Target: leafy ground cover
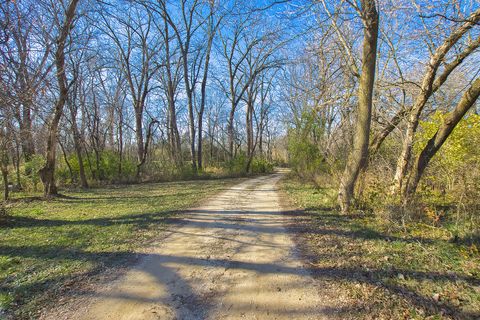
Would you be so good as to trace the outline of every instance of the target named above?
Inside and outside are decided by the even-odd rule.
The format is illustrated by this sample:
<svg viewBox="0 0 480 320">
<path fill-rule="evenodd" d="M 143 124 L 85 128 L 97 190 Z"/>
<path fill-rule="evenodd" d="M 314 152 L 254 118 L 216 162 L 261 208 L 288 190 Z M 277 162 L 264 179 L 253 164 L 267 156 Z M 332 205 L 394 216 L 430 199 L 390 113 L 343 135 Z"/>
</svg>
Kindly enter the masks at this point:
<svg viewBox="0 0 480 320">
<path fill-rule="evenodd" d="M 0 224 L 0 317 L 35 318 L 40 308 L 62 293 L 66 287 L 71 286 L 88 277 L 108 268 L 124 264 L 132 259 L 132 250 L 137 249 L 157 237 L 173 215 L 179 210 L 190 207 L 239 180 L 232 179 L 191 181 L 134 185 L 94 189 L 83 191 L 65 191 L 62 197 L 46 200 L 39 198 L 18 197 L 8 204 L 9 219 Z"/>
<path fill-rule="evenodd" d="M 295 207 L 304 208 L 297 215 L 303 223 L 299 243 L 310 264 L 315 275 L 335 287 L 338 297 L 349 301 L 340 312 L 341 319 L 480 319 L 480 256 L 478 250 L 478 243 L 456 241 L 447 226 L 434 226 L 423 223 L 408 223 L 402 228 L 391 228 L 391 224 L 373 214 L 369 215 L 359 214 L 350 216 L 342 215 L 333 209 L 335 191 L 329 188 L 319 189 L 291 178 L 283 181 L 283 187 Z"/>
</svg>

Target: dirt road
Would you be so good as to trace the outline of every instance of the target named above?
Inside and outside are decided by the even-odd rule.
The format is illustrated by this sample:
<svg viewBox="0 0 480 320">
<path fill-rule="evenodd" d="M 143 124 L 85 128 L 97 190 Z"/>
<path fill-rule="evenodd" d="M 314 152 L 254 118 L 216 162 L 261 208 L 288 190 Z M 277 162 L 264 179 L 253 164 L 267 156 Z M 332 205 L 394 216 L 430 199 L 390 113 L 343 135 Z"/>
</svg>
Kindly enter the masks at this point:
<svg viewBox="0 0 480 320">
<path fill-rule="evenodd" d="M 143 260 L 106 289 L 99 290 L 78 310 L 64 317 L 70 319 L 268 319 L 317 319 L 330 318 L 325 312 L 328 302 L 319 293 L 319 289 L 307 271 L 303 268 L 290 235 L 285 226 L 285 219 L 291 219 L 282 214 L 276 185 L 282 174 L 273 175 L 247 180 L 217 196 L 201 207 L 189 211 L 184 218 L 186 222 L 180 227 L 172 228 L 161 242 L 153 246 Z"/>
</svg>

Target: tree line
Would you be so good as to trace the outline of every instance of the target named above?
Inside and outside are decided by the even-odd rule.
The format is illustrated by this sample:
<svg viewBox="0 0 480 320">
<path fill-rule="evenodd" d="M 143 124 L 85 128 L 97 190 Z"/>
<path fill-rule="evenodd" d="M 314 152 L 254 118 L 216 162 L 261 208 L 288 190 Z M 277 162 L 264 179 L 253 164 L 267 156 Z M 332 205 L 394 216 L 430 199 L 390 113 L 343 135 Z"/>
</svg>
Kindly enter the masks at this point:
<svg viewBox="0 0 480 320">
<path fill-rule="evenodd" d="M 115 1 L 76 0 L 52 2 L 52 1 L 2 1 L 0 11 L 2 24 L 1 45 L 1 133 L 2 171 L 6 198 L 11 180 L 17 189 L 23 188 L 21 180 L 30 181 L 40 177 L 46 197 L 57 194 L 58 165 L 69 172 L 69 182 L 88 188 L 89 181 L 122 180 L 144 181 L 161 172 L 181 172 L 194 176 L 204 171 L 205 167 L 225 166 L 238 171 L 250 172 L 258 167 L 263 171 L 273 159 L 274 133 L 269 126 L 275 118 L 275 76 L 284 61 L 277 51 L 285 41 L 282 37 L 281 26 L 277 21 L 265 22 L 263 14 L 267 8 L 244 1 L 203 1 L 197 0 L 167 1 L 159 0 Z"/>
</svg>

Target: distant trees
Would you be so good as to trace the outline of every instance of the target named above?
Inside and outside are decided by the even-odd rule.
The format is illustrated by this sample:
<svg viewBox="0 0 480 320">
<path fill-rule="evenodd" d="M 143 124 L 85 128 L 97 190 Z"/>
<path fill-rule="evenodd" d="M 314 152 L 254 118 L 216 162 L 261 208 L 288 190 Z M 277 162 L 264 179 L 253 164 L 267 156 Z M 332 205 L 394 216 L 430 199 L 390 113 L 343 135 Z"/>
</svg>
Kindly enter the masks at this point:
<svg viewBox="0 0 480 320">
<path fill-rule="evenodd" d="M 223 171 L 237 174 L 255 171 L 274 159 L 290 160 L 304 176 L 317 181 L 319 172 L 330 175 L 338 191 L 337 203 L 343 212 L 363 205 L 371 188 L 382 188 L 373 193 L 386 202 L 405 205 L 413 202 L 426 186 L 422 179 L 430 179 L 425 174 L 457 125 L 476 108 L 480 11 L 472 2 L 459 7 L 443 3 L 427 4 L 403 0 L 394 4 L 374 1 L 311 1 L 300 7 L 283 0 L 265 6 L 249 1 L 149 0 L 121 1 L 64 1 L 56 2 L 25 0 L 0 2 L 0 98 L 2 130 L 2 172 L 15 189 L 35 190 L 41 178 L 46 196 L 55 194 L 57 184 L 72 184 L 86 188 L 95 183 L 167 179 L 200 175 Z M 424 135 L 423 123 L 439 112 L 445 115 L 445 122 L 419 147 L 419 137 Z M 373 170 L 380 170 L 383 174 L 372 176 Z"/>
<path fill-rule="evenodd" d="M 57 184 L 72 184 L 87 188 L 92 184 L 106 182 L 160 179 L 200 174 L 210 166 L 222 167 L 226 170 L 246 170 L 246 157 L 237 161 L 245 163 L 235 169 L 226 163 L 233 160 L 225 147 L 228 136 L 224 117 L 229 107 L 221 78 L 229 72 L 223 59 L 222 36 L 232 37 L 226 22 L 256 16 L 256 22 L 238 32 L 236 37 L 246 39 L 255 33 L 263 39 L 249 38 L 256 48 L 249 50 L 251 71 L 244 56 L 235 74 L 239 86 L 259 87 L 252 80 L 274 65 L 268 61 L 279 60 L 280 55 L 273 48 L 282 45 L 274 37 L 266 38 L 264 30 L 265 22 L 259 19 L 265 9 L 242 1 L 231 2 L 186 0 L 182 1 L 145 0 L 127 1 L 65 1 L 55 2 L 27 0 L 0 2 L 1 27 L 0 42 L 1 107 L 9 128 L 3 136 L 7 179 L 28 190 L 36 190 L 38 179 L 42 181 L 46 196 L 56 195 Z M 265 129 L 253 126 L 256 107 L 248 109 L 250 129 L 246 131 L 230 132 L 230 139 L 236 141 L 236 150 L 246 149 L 250 160 L 261 154 L 252 151 L 252 137 Z M 264 107 L 260 113 L 264 124 L 272 109 Z M 247 110 L 234 111 L 232 123 L 239 120 Z M 236 107 L 244 106 L 243 93 L 236 97 Z M 249 105 L 260 105 L 260 98 Z M 235 58 L 243 52 L 233 51 Z"/>
</svg>

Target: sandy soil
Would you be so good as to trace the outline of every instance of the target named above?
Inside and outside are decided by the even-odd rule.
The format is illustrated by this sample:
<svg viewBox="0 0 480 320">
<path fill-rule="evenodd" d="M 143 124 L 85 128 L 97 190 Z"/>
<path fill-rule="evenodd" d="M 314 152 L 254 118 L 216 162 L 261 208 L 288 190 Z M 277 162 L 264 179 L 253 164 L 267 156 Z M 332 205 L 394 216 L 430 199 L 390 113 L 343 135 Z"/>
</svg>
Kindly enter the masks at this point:
<svg viewBox="0 0 480 320">
<path fill-rule="evenodd" d="M 200 207 L 188 211 L 183 218 L 185 223 L 171 227 L 161 241 L 150 247 L 144 258 L 115 281 L 85 298 L 79 307 L 65 308 L 61 313 L 51 312 L 45 319 L 285 319 L 331 319 L 333 315 L 332 304 L 304 267 L 286 224 L 291 217 L 283 214 L 276 184 L 281 177 L 281 172 L 273 175 L 248 180 L 225 191 Z"/>
</svg>

